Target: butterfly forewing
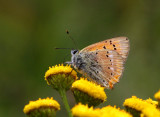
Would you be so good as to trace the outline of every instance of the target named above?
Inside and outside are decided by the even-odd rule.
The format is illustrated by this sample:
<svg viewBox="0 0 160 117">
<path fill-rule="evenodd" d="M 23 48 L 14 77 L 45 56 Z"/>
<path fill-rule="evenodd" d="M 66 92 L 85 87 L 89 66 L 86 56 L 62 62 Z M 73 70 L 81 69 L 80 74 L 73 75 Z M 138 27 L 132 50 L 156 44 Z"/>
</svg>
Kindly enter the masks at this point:
<svg viewBox="0 0 160 117">
<path fill-rule="evenodd" d="M 129 48 L 129 41 L 127 37 L 117 37 L 115 38 L 109 39 L 96 43 L 86 47 L 87 48 L 82 49 L 81 52 L 86 51 L 86 52 L 90 51 L 94 51 L 98 50 L 107 49 L 116 51 L 118 53 L 118 55 L 119 53 L 125 62 L 128 55 L 130 46 Z"/>
</svg>

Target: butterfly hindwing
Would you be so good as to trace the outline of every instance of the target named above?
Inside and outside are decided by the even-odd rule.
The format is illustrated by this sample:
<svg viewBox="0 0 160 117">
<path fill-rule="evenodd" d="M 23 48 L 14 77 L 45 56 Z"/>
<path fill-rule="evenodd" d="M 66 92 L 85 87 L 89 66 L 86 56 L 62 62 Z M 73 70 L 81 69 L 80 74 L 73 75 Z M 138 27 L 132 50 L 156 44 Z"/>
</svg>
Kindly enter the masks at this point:
<svg viewBox="0 0 160 117">
<path fill-rule="evenodd" d="M 109 87 L 112 88 L 115 83 L 119 82 L 119 79 L 122 75 L 124 67 L 123 68 L 124 63 L 123 58 L 116 52 L 111 50 L 107 50 L 107 51 L 102 50 L 98 52 L 96 52 L 100 55 L 96 57 L 98 62 L 102 69 L 102 75 L 103 73 L 102 78 L 106 81 L 108 81 Z"/>
<path fill-rule="evenodd" d="M 104 50 L 97 50 L 90 52 L 82 52 L 79 54 L 84 54 L 85 63 L 87 63 L 86 67 L 84 68 L 84 72 L 82 69 L 82 72 L 86 73 L 86 74 L 89 78 L 90 76 L 92 80 L 97 82 L 103 86 L 107 87 L 108 88 L 112 88 L 114 84 L 118 82 L 120 77 L 121 77 L 123 70 L 123 66 L 124 62 L 122 57 L 116 52 L 112 50 L 106 49 Z"/>
</svg>

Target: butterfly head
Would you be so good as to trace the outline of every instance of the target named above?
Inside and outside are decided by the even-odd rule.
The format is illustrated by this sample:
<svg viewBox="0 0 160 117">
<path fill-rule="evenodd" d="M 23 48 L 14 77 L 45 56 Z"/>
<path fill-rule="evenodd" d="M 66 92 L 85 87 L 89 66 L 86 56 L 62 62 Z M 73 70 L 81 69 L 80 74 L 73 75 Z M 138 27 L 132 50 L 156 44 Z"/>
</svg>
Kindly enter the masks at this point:
<svg viewBox="0 0 160 117">
<path fill-rule="evenodd" d="M 79 51 L 77 50 L 71 50 L 71 55 L 73 56 L 79 53 Z"/>
<path fill-rule="evenodd" d="M 73 50 L 71 50 L 71 56 L 72 54 L 71 60 L 73 66 L 75 63 L 76 63 L 78 55 L 79 55 L 79 51 L 75 49 Z"/>
</svg>

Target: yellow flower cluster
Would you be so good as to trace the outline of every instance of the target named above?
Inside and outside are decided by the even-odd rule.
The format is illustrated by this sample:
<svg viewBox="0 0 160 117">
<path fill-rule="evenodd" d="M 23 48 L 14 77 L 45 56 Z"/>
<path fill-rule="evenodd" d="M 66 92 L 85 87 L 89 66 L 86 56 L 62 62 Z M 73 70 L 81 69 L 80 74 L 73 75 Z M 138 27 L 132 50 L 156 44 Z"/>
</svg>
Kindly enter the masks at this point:
<svg viewBox="0 0 160 117">
<path fill-rule="evenodd" d="M 133 116 L 123 110 L 120 110 L 118 107 L 118 109 L 115 107 L 109 106 L 101 108 L 103 109 L 97 108 L 98 109 L 93 109 L 93 107 L 90 107 L 89 109 L 88 105 L 82 105 L 80 102 L 79 104 L 73 107 L 72 109 L 72 113 L 74 117 L 131 117 Z"/>
<path fill-rule="evenodd" d="M 150 99 L 144 100 L 140 99 L 135 96 L 132 96 L 132 98 L 127 98 L 123 104 L 126 108 L 128 112 L 119 108 L 116 108 L 116 106 L 112 107 L 113 106 L 107 106 L 100 109 L 101 108 L 94 109 L 93 106 L 95 107 L 96 106 L 105 101 L 106 101 L 107 97 L 103 87 L 92 82 L 87 80 L 86 78 L 82 78 L 79 80 L 75 81 L 78 77 L 76 71 L 72 69 L 70 65 L 63 66 L 63 64 L 61 65 L 49 67 L 49 70 L 46 71 L 45 76 L 45 80 L 46 80 L 48 84 L 52 85 L 54 89 L 58 90 L 61 96 L 62 96 L 62 100 L 66 103 L 65 91 L 69 90 L 71 88 L 77 102 L 81 102 L 72 108 L 72 110 L 66 106 L 69 113 L 69 116 L 71 116 L 71 110 L 74 117 L 130 117 L 134 116 L 147 117 L 160 117 L 160 110 L 158 109 L 160 106 L 160 89 L 154 96 L 159 101 L 155 101 L 149 98 Z M 58 110 L 60 110 L 60 106 L 58 102 L 52 98 L 48 98 L 44 99 L 40 99 L 36 101 L 30 101 L 28 105 L 25 106 L 23 110 L 25 114 L 29 115 L 30 114 L 34 115 L 35 114 L 42 114 L 44 111 L 46 116 L 54 115 L 53 114 Z M 87 104 L 88 105 L 83 105 L 83 104 Z M 38 110 L 39 111 L 34 111 L 34 110 Z"/>
<path fill-rule="evenodd" d="M 47 72 L 45 74 L 45 79 L 46 81 L 48 77 L 52 75 L 61 74 L 69 74 L 75 78 L 76 80 L 77 78 L 77 72 L 70 67 L 70 65 L 63 66 L 63 64 L 58 66 L 57 65 L 55 66 L 49 67 L 49 71 L 48 69 Z"/>
<path fill-rule="evenodd" d="M 88 94 L 89 95 L 95 98 L 100 99 L 104 101 L 105 101 L 107 97 L 104 91 L 104 87 L 100 87 L 102 86 L 96 84 L 92 82 L 87 80 L 87 79 L 82 78 L 79 80 L 75 81 L 72 85 L 72 89 L 76 89 Z"/>
<path fill-rule="evenodd" d="M 156 117 L 160 116 L 160 112 L 157 108 L 156 110 L 156 105 L 155 104 L 156 102 L 149 100 L 144 100 L 140 99 L 135 96 L 132 96 L 132 98 L 126 99 L 123 105 L 126 107 L 128 107 L 132 109 L 134 109 L 138 111 L 143 113 L 145 115 L 151 117 Z"/>
<path fill-rule="evenodd" d="M 39 100 L 35 101 L 30 101 L 28 105 L 25 105 L 25 106 L 23 110 L 25 114 L 26 114 L 32 111 L 33 110 L 38 109 L 42 107 L 49 108 L 54 108 L 56 110 L 60 110 L 60 106 L 58 102 L 55 100 L 54 101 L 52 97 L 50 98 L 46 97 L 48 98 L 44 99 L 39 98 Z"/>
</svg>

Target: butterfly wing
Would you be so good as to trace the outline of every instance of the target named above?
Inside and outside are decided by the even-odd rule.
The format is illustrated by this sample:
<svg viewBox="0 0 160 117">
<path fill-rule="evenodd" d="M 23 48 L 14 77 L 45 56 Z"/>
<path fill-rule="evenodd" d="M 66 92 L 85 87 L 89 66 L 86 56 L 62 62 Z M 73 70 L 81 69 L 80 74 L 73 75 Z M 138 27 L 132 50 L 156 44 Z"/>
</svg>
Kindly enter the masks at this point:
<svg viewBox="0 0 160 117">
<path fill-rule="evenodd" d="M 109 39 L 96 43 L 86 47 L 87 48 L 82 49 L 81 52 L 86 52 L 99 50 L 106 49 L 113 50 L 115 51 L 122 56 L 123 60 L 126 61 L 129 51 L 130 46 L 129 45 L 129 41 L 127 37 L 118 37 L 110 39 Z"/>
<path fill-rule="evenodd" d="M 86 68 L 83 69 L 82 72 L 87 74 L 88 77 L 99 84 L 101 84 L 101 85 L 112 89 L 114 84 L 118 82 L 119 82 L 119 78 L 122 76 L 123 70 L 124 69 L 123 66 L 124 62 L 122 57 L 116 52 L 112 50 L 106 49 L 102 50 L 96 50 L 92 52 L 82 52 L 79 54 L 84 54 L 85 56 L 85 63 L 87 63 Z"/>
</svg>

